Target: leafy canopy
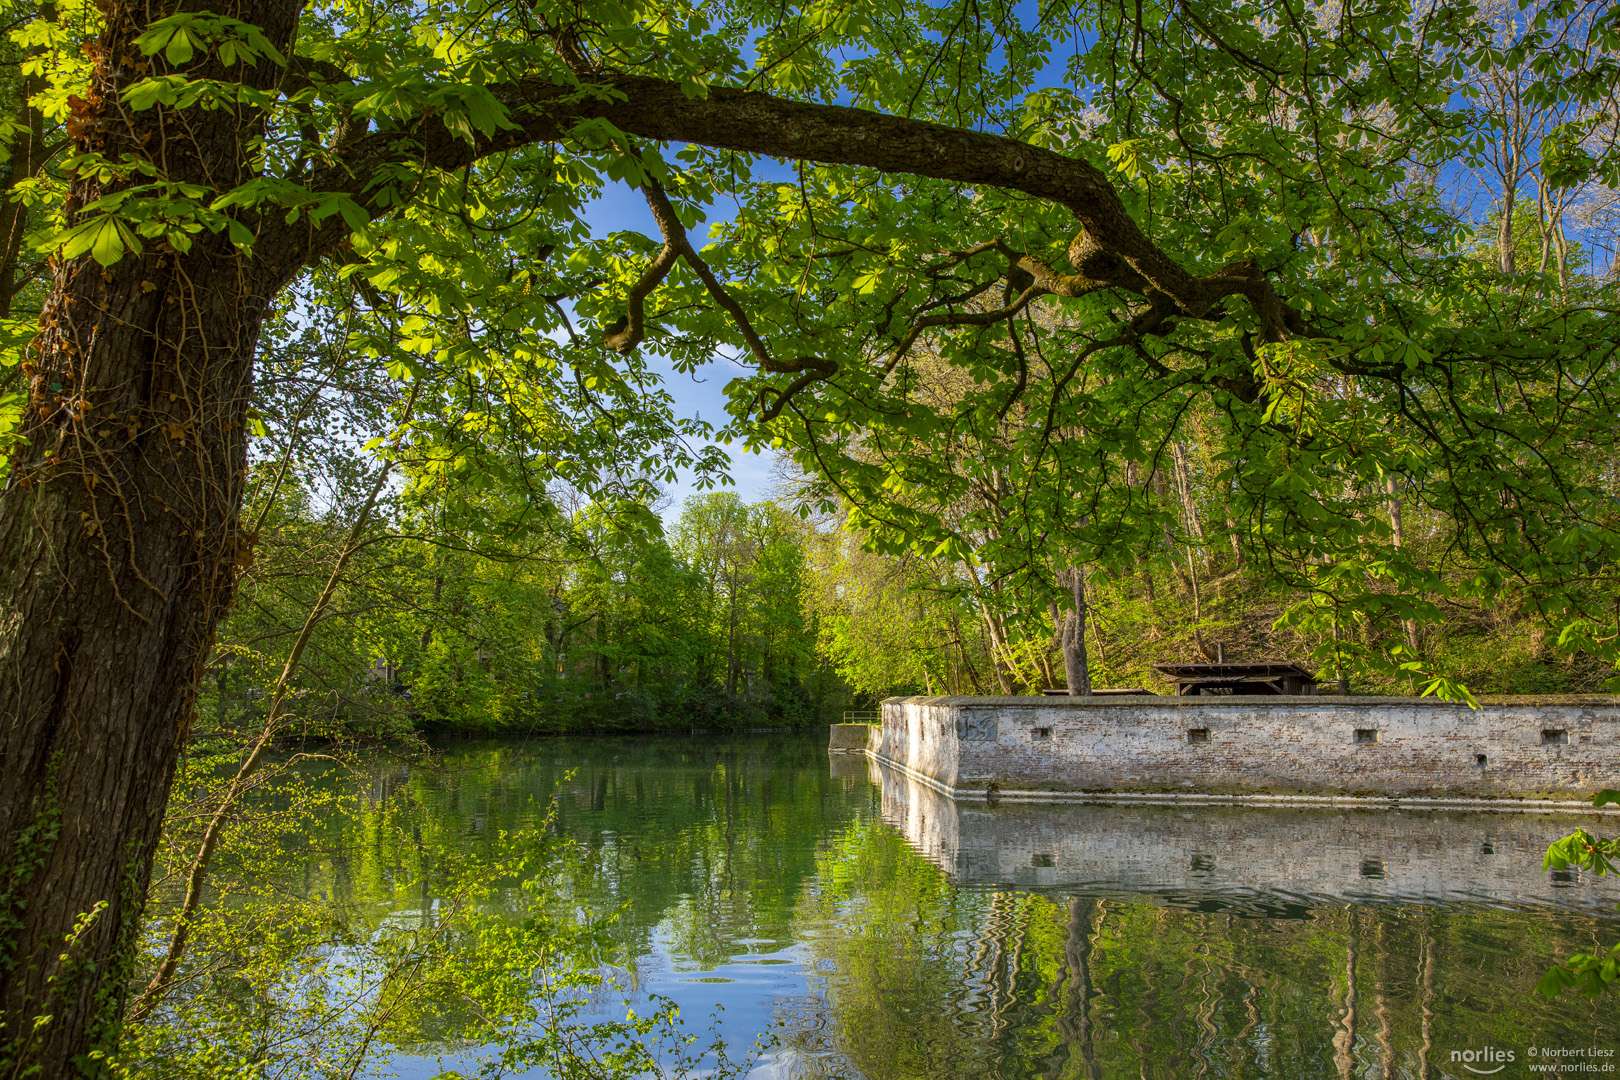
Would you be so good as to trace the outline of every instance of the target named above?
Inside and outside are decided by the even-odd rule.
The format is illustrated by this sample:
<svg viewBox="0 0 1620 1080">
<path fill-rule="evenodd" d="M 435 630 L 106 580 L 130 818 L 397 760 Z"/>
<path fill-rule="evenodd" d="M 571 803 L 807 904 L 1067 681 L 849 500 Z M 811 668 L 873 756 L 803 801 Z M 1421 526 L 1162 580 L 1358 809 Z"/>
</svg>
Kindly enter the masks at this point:
<svg viewBox="0 0 1620 1080">
<path fill-rule="evenodd" d="M 1144 493 L 1177 434 L 1198 423 L 1213 442 L 1233 525 L 1266 573 L 1304 598 L 1286 617 L 1303 626 L 1438 617 L 1445 599 L 1528 589 L 1569 647 L 1610 650 L 1614 627 L 1615 286 L 1592 271 L 1560 282 L 1541 272 L 1504 275 L 1478 256 L 1487 224 L 1458 198 L 1460 176 L 1484 154 L 1498 123 L 1472 91 L 1478 71 L 1519 70 L 1527 98 L 1575 110 L 1539 144 L 1548 191 L 1620 183 L 1613 105 L 1620 18 L 1604 8 L 1559 1 L 1511 10 L 1512 41 L 1473 4 L 961 3 L 434 3 L 312 3 L 285 51 L 248 24 L 210 12 L 182 12 L 151 22 L 135 40 L 146 74 L 121 90 L 124 108 L 211 116 L 247 130 L 251 176 L 226 190 L 169 182 L 155 162 L 79 153 L 64 160 L 60 179 L 98 177 L 99 193 L 40 242 L 108 265 L 153 243 L 183 251 L 201 235 L 225 235 L 246 258 L 303 264 L 310 319 L 336 307 L 358 313 L 350 344 L 426 390 L 423 429 L 445 445 L 431 479 L 447 492 L 493 483 L 545 495 L 517 462 L 627 507 L 682 465 L 717 474 L 709 427 L 681 418 L 647 363 L 654 351 L 685 373 L 731 355 L 749 372 L 731 381 L 728 438 L 786 451 L 877 545 L 953 559 L 1018 614 L 1042 612 L 1063 564 L 1118 565 L 1168 523 Z M 38 53 L 44 107 L 70 119 L 97 11 L 73 4 L 19 33 Z M 1392 492 L 1442 521 L 1444 559 L 1423 561 L 1397 543 L 1383 510 Z M 598 234 L 590 225 L 596 200 L 628 189 L 646 200 L 656 229 Z M 1398 649 L 1362 648 L 1357 662 L 1414 669 L 1442 692 L 1462 692 Z M 281 72 L 270 88 L 231 74 L 268 65 Z"/>
</svg>

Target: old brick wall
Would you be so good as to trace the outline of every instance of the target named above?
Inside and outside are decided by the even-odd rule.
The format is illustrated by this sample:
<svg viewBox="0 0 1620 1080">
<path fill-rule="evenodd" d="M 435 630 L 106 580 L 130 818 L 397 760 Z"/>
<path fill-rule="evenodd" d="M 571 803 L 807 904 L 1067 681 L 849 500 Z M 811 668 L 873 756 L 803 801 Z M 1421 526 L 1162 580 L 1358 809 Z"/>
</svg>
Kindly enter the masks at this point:
<svg viewBox="0 0 1620 1080">
<path fill-rule="evenodd" d="M 1577 798 L 1604 787 L 1620 786 L 1620 698 L 1538 697 L 1483 699 L 1481 709 L 1430 699 L 1325 697 L 1043 698 L 920 697 L 889 699 L 883 705 L 883 733 L 876 755 L 958 793 L 997 790 L 1005 795 L 1086 792 Z"/>
</svg>

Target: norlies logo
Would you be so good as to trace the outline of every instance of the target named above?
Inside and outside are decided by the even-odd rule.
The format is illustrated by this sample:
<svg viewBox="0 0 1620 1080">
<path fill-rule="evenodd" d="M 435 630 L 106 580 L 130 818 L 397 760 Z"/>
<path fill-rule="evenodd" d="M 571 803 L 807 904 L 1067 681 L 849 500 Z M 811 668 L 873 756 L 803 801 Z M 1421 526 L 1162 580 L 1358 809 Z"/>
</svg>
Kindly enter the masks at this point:
<svg viewBox="0 0 1620 1080">
<path fill-rule="evenodd" d="M 1452 1063 L 1460 1064 L 1466 1070 L 1481 1075 L 1490 1075 L 1501 1072 L 1510 1063 L 1517 1059 L 1514 1050 L 1487 1046 L 1478 1050 L 1452 1050 L 1450 1059 Z"/>
</svg>

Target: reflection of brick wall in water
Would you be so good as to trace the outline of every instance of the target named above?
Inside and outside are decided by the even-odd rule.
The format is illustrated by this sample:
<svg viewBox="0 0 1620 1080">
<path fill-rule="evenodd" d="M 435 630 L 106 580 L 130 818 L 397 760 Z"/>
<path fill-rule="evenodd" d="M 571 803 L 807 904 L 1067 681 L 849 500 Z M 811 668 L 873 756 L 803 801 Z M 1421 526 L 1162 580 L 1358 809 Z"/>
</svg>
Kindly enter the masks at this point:
<svg viewBox="0 0 1620 1080">
<path fill-rule="evenodd" d="M 1620 698 L 1530 698 L 1487 700 L 1477 711 L 1464 704 L 1400 698 L 934 698 L 892 699 L 885 703 L 877 754 L 960 792 L 998 787 L 1002 792 L 1094 791 L 1465 796 L 1579 796 L 1620 783 Z"/>
<path fill-rule="evenodd" d="M 963 884 L 1003 884 L 1104 893 L 1178 892 L 1284 896 L 1331 902 L 1384 899 L 1537 904 L 1612 910 L 1620 901 L 1620 881 L 1572 873 L 1562 882 L 1540 870 L 1546 845 L 1580 826 L 1599 833 L 1620 831 L 1620 820 L 1576 815 L 1451 811 L 1148 806 L 959 802 L 894 769 L 874 767 L 874 781 L 882 784 L 882 816 L 919 851 Z"/>
</svg>

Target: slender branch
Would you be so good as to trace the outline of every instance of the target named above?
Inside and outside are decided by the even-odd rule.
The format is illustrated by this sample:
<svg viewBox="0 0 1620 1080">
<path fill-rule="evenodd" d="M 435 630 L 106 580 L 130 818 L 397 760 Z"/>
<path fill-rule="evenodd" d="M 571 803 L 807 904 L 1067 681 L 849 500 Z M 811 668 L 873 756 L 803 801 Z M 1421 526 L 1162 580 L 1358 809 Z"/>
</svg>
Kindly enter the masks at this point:
<svg viewBox="0 0 1620 1080">
<path fill-rule="evenodd" d="M 308 613 L 278 677 L 260 733 L 236 773 L 205 828 L 199 848 L 187 876 L 187 887 L 162 963 L 131 1009 L 131 1019 L 141 1020 L 157 1006 L 167 990 L 184 955 L 213 856 L 234 807 L 249 787 L 249 782 L 280 729 L 286 697 L 298 667 L 314 633 L 338 589 L 344 573 L 354 554 L 363 546 L 363 537 L 373 511 L 396 461 L 391 457 L 378 473 L 336 559 L 325 586 Z M 406 420 L 414 408 L 417 393 L 414 389 L 405 411 Z M 395 451 L 404 435 L 403 423 L 393 442 Z"/>
<path fill-rule="evenodd" d="M 741 306 L 693 246 L 663 186 L 650 176 L 641 189 L 665 242 L 657 258 L 632 289 L 626 316 L 608 327 L 602 342 L 609 348 L 625 354 L 641 342 L 645 335 L 644 298 L 664 279 L 679 257 L 685 260 L 701 280 L 717 305 L 728 313 L 761 370 L 780 374 L 803 373 L 787 389 L 776 392 L 776 400 L 764 408 L 762 420 L 773 419 L 794 395 L 813 382 L 831 377 L 838 369 L 835 361 L 806 355 L 787 362 L 775 358 Z"/>
<path fill-rule="evenodd" d="M 648 269 L 631 288 L 627 302 L 627 314 L 604 329 L 603 346 L 621 354 L 628 354 L 640 344 L 645 335 L 644 307 L 646 298 L 663 280 L 678 260 L 679 251 L 667 242 Z"/>
<path fill-rule="evenodd" d="M 949 313 L 927 316 L 917 320 L 885 363 L 884 374 L 890 374 L 926 330 L 937 327 L 984 326 L 1012 319 L 1036 298 L 1048 294 L 1048 290 L 1037 283 L 1027 287 L 1008 305 L 987 311 L 956 314 Z"/>
</svg>

